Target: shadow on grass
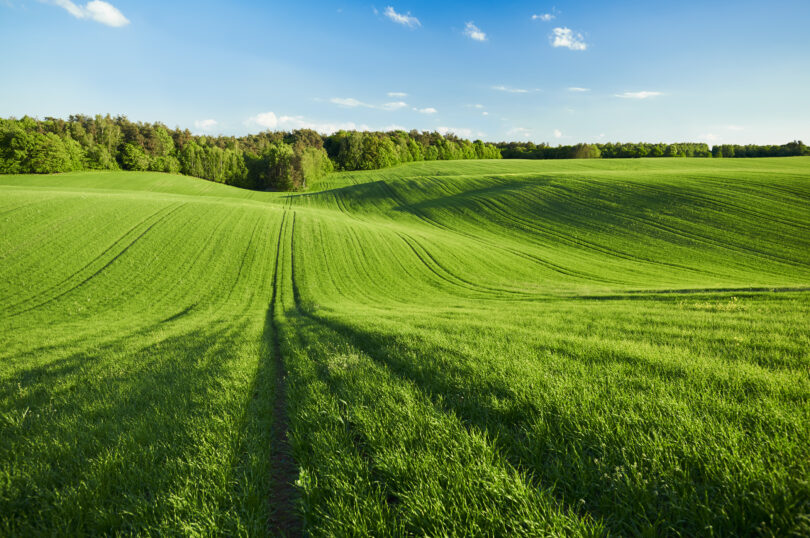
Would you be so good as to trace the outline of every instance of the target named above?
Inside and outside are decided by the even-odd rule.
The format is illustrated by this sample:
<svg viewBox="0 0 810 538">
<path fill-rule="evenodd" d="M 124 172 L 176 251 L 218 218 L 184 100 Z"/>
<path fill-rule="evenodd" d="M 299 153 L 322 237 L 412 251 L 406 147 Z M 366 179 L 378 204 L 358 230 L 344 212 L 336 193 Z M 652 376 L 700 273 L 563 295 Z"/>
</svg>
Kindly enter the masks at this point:
<svg viewBox="0 0 810 538">
<path fill-rule="evenodd" d="M 264 497 L 259 508 L 231 498 L 257 491 L 255 469 L 263 467 L 238 450 L 253 450 L 267 438 L 263 399 L 273 396 L 260 390 L 274 373 L 260 365 L 252 386 L 256 396 L 245 406 L 233 405 L 227 380 L 235 378 L 230 348 L 244 339 L 244 323 L 200 324 L 164 338 L 159 333 L 151 344 L 143 346 L 144 330 L 113 340 L 89 352 L 81 352 L 32 368 L 18 370 L 0 391 L 0 401 L 5 413 L 28 411 L 25 419 L 16 426 L 4 425 L 0 448 L 0 460 L 10 465 L 5 484 L 0 490 L 1 534 L 176 533 L 182 529 L 214 527 L 235 532 L 256 527 L 266 531 L 267 505 Z"/>
<path fill-rule="evenodd" d="M 303 311 L 303 316 L 332 330 L 403 381 L 417 387 L 438 407 L 459 417 L 467 426 L 485 432 L 513 465 L 526 472 L 537 487 L 547 488 L 562 505 L 582 515 L 589 515 L 604 522 L 609 531 L 620 534 L 667 533 L 699 533 L 709 525 L 717 532 L 746 533 L 764 521 L 770 521 L 770 529 L 774 531 L 791 529 L 790 504 L 795 501 L 775 494 L 769 499 L 755 498 L 765 491 L 743 496 L 728 492 L 728 477 L 715 476 L 703 460 L 705 454 L 696 454 L 685 446 L 674 449 L 685 469 L 678 479 L 665 464 L 663 473 L 652 471 L 636 480 L 622 474 L 637 456 L 622 443 L 621 436 L 593 429 L 589 424 L 590 417 L 584 417 L 556 402 L 539 403 L 532 395 L 516 391 L 505 379 L 480 378 L 462 367 L 427 368 L 412 359 L 426 353 L 425 349 L 397 341 L 393 346 L 391 338 Z M 627 354 L 617 352 L 594 360 L 604 363 L 627 363 L 665 381 L 687 376 L 684 370 L 653 366 Z M 550 346 L 547 350 L 581 360 L 563 346 Z M 451 351 L 461 366 L 467 361 L 462 355 Z M 642 423 L 634 427 L 650 427 Z M 780 513 L 770 513 L 775 507 Z"/>
</svg>

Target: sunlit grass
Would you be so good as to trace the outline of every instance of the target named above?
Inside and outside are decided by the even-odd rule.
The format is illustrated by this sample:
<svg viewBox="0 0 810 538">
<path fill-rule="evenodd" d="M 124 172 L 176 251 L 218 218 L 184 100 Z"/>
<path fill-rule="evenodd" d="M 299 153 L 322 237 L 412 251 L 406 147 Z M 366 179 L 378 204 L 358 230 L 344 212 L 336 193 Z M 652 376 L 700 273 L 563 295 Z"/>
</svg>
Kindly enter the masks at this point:
<svg viewBox="0 0 810 538">
<path fill-rule="evenodd" d="M 273 410 L 277 376 L 285 376 L 289 438 L 299 470 L 296 501 L 305 530 L 316 535 L 762 534 L 810 533 L 810 360 L 810 158 L 736 160 L 490 161 L 419 163 L 382 171 L 334 174 L 303 194 L 249 192 L 178 176 L 129 172 L 0 177 L 0 533 L 260 534 L 267 531 L 273 480 Z M 273 338 L 278 338 L 286 372 L 276 371 Z"/>
</svg>

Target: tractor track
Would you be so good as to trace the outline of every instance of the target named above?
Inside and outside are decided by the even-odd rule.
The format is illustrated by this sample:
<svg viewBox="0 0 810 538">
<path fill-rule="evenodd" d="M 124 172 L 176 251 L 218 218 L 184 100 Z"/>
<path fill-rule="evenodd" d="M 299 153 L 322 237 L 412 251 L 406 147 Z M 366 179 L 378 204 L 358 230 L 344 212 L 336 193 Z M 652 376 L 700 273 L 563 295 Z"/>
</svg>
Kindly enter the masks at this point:
<svg viewBox="0 0 810 538">
<path fill-rule="evenodd" d="M 287 412 L 286 371 L 280 343 L 280 332 L 277 307 L 281 305 L 281 284 L 283 276 L 281 268 L 283 261 L 281 252 L 287 221 L 287 214 L 285 210 L 279 229 L 273 279 L 273 288 L 267 323 L 272 339 L 272 356 L 275 372 L 275 393 L 271 455 L 271 464 L 272 480 L 269 494 L 270 514 L 268 529 L 272 536 L 302 536 L 302 524 L 296 508 L 297 491 L 295 487 L 298 471 L 288 439 L 289 421 Z"/>
</svg>

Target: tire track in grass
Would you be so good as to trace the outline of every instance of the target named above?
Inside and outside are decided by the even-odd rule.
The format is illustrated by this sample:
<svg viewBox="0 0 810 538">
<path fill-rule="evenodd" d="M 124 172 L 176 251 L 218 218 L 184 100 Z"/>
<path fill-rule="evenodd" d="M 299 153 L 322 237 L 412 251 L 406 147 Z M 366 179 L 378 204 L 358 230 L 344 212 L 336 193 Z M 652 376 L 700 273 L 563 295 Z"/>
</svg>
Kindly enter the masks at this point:
<svg viewBox="0 0 810 538">
<path fill-rule="evenodd" d="M 804 222 L 798 221 L 787 216 L 769 214 L 737 203 L 735 199 L 725 199 L 720 197 L 725 193 L 719 192 L 715 193 L 716 198 L 712 198 L 697 190 L 691 191 L 682 190 L 676 194 L 686 201 L 694 201 L 704 204 L 704 206 L 728 215 L 732 211 L 742 215 L 750 216 L 765 222 L 777 222 L 783 225 L 810 231 L 810 225 Z M 627 185 L 639 191 L 648 190 L 660 196 L 667 196 L 674 198 L 672 191 L 658 186 L 640 183 L 634 183 Z M 771 203 L 775 201 L 766 197 L 764 199 Z M 721 183 L 722 187 L 728 184 Z"/>
<path fill-rule="evenodd" d="M 32 202 L 25 203 L 11 207 L 11 204 L 3 207 L 3 211 L 0 211 L 0 217 L 5 217 L 12 213 L 25 209 L 32 206 L 45 203 L 53 200 L 57 197 L 55 196 L 51 198 L 38 199 Z M 9 209 L 5 208 L 12 207 Z"/>
<path fill-rule="evenodd" d="M 366 438 L 352 419 L 348 412 L 348 403 L 340 398 L 338 404 L 341 419 L 349 441 L 348 446 L 354 449 L 355 453 L 366 465 L 370 477 L 380 489 L 380 498 L 387 510 L 393 510 L 399 501 L 399 497 L 385 478 L 381 475 L 374 458 L 367 448 Z M 289 244 L 290 250 L 290 283 L 293 299 L 293 306 L 297 315 L 320 327 L 320 329 L 330 329 L 317 318 L 304 306 L 295 275 L 295 255 L 294 250 L 296 214 L 294 211 Z M 317 374 L 320 380 L 332 389 L 328 367 L 320 359 L 316 365 Z M 308 349 L 317 343 L 297 326 L 295 330 L 298 339 L 303 348 Z"/>
<path fill-rule="evenodd" d="M 449 270 L 437 260 L 423 244 L 412 236 L 402 233 L 397 233 L 408 244 L 423 264 L 438 276 L 451 283 L 481 293 L 500 295 L 505 294 L 516 297 L 531 295 L 521 291 L 493 287 L 480 284 L 470 281 Z M 419 254 L 416 247 L 424 253 L 425 257 Z M 464 284 L 458 284 L 459 281 Z M 431 264 L 426 260 L 430 260 Z"/>
<path fill-rule="evenodd" d="M 704 233 L 678 228 L 673 225 L 657 222 L 649 218 L 634 214 L 626 210 L 621 210 L 617 208 L 612 208 L 611 213 L 618 217 L 634 223 L 668 233 L 696 243 L 701 243 L 708 246 L 726 250 L 739 254 L 755 256 L 792 266 L 801 265 L 801 261 L 791 259 L 776 253 L 769 253 L 763 250 L 739 244 L 735 241 L 721 241 Z M 572 197 L 566 201 L 572 205 L 576 205 L 586 209 L 594 209 Z"/>
<path fill-rule="evenodd" d="M 492 201 L 478 200 L 494 213 L 509 221 L 515 222 L 521 228 L 529 234 L 533 232 L 546 237 L 553 241 L 555 240 L 582 249 L 586 252 L 593 251 L 607 255 L 606 259 L 615 258 L 657 266 L 671 267 L 680 270 L 721 277 L 725 275 L 703 269 L 698 269 L 677 263 L 650 259 L 624 251 L 615 249 L 577 236 L 560 232 L 549 226 L 544 226 L 511 214 Z M 546 215 L 555 215 L 570 219 L 571 216 L 557 209 L 546 208 Z M 550 193 L 548 198 L 554 198 L 564 204 L 573 201 L 573 195 L 571 199 Z M 600 279 L 589 276 L 589 279 L 613 283 L 624 283 L 620 281 Z M 578 203 L 582 208 L 594 210 L 594 208 L 586 204 Z"/>
<path fill-rule="evenodd" d="M 59 282 L 40 292 L 8 307 L 9 310 L 42 297 L 50 292 L 59 288 L 64 285 L 100 260 L 109 252 L 122 242 L 139 227 L 169 208 L 169 211 L 152 224 L 134 240 L 108 262 L 102 269 L 107 267 L 113 261 L 130 247 L 135 242 L 159 222 L 180 207 L 176 205 L 174 207 L 170 206 L 166 206 L 151 214 L 143 219 L 133 226 L 89 262 Z M 12 315 L 18 315 L 22 313 L 39 307 L 59 297 L 65 293 L 63 293 L 35 306 L 21 311 Z"/>
<path fill-rule="evenodd" d="M 383 182 L 399 206 L 394 210 L 403 211 L 410 213 L 426 224 L 448 233 L 455 234 L 472 240 L 487 247 L 499 249 L 537 264 L 545 269 L 574 278 L 614 284 L 618 284 L 623 282 L 613 279 L 608 279 L 561 266 L 551 262 L 536 255 L 525 252 L 490 241 L 480 236 L 458 229 L 450 227 L 426 215 L 425 212 L 406 202 L 404 198 L 395 193 L 391 186 Z M 440 181 L 439 186 L 443 186 Z"/>
<path fill-rule="evenodd" d="M 257 217 L 249 239 L 245 248 L 244 254 L 241 258 L 239 268 L 233 283 L 223 303 L 227 303 L 231 298 L 238 285 L 244 269 L 246 261 L 251 252 L 251 247 L 253 244 L 256 237 L 256 233 L 262 223 L 262 219 Z"/>
<path fill-rule="evenodd" d="M 485 292 L 467 284 L 460 280 L 457 281 L 442 273 L 426 260 L 415 247 L 410 237 L 403 233 L 396 233 L 410 249 L 421 263 L 425 267 L 435 276 L 453 286 L 461 288 L 468 291 L 484 293 Z"/>
<path fill-rule="evenodd" d="M 83 207 L 73 212 L 61 218 L 56 219 L 48 226 L 41 231 L 32 231 L 33 235 L 27 236 L 17 242 L 16 246 L 7 249 L 0 254 L 0 261 L 7 259 L 13 260 L 16 258 L 15 254 L 27 247 L 39 249 L 45 248 L 43 244 L 48 244 L 57 240 L 53 230 L 56 229 L 66 235 L 72 234 L 74 228 L 80 228 L 87 225 L 83 213 Z"/>
<path fill-rule="evenodd" d="M 414 535 L 427 534 L 424 528 L 430 528 L 434 520 L 421 518 L 414 519 L 407 505 L 413 492 L 411 483 L 397 481 L 385 464 L 385 455 L 377 451 L 385 450 L 367 429 L 369 424 L 353 417 L 352 406 L 363 407 L 362 400 L 367 387 L 359 386 L 360 395 L 352 387 L 341 384 L 320 357 L 309 356 L 315 363 L 318 379 L 327 386 L 338 403 L 338 410 L 348 443 L 347 447 L 362 461 L 369 480 L 376 488 L 377 501 L 395 522 L 404 522 Z M 387 380 L 399 389 L 410 391 L 424 407 L 419 410 L 430 414 L 443 425 L 456 424 L 458 434 L 475 440 L 481 436 L 470 423 L 458 419 L 453 409 L 441 404 L 435 394 L 421 386 L 416 379 L 404 375 L 395 368 L 391 361 L 363 345 L 349 328 L 325 318 L 310 310 L 302 301 L 294 270 L 294 235 L 290 245 L 291 269 L 290 281 L 296 315 L 301 317 L 306 325 L 318 327 L 320 336 L 314 336 L 302 329 L 296 329 L 299 345 L 304 349 L 317 348 L 318 343 L 325 338 L 343 342 L 370 360 L 375 375 Z M 528 492 L 544 489 L 530 476 L 499 452 L 499 445 L 485 439 L 484 444 L 494 453 L 490 467 L 493 473 L 499 470 L 513 478 L 515 487 L 524 486 Z M 565 517 L 574 517 L 579 524 L 591 524 L 573 512 L 567 504 L 550 497 L 525 499 L 526 504 L 542 502 Z M 527 526 L 536 528 L 538 521 L 512 520 L 508 525 L 515 535 L 536 535 L 527 531 Z M 450 454 L 451 461 L 457 459 L 461 454 Z M 521 499 L 509 497 L 509 501 L 520 503 Z M 435 502 L 448 501 L 439 497 Z M 482 479 L 493 479 L 491 474 Z M 482 501 L 475 496 L 471 501 Z M 433 455 L 427 447 L 427 456 Z M 473 475 L 477 480 L 483 477 Z M 512 512 L 507 517 L 515 517 Z"/>
<path fill-rule="evenodd" d="M 9 315 L 9 318 L 18 316 L 22 314 L 41 307 L 54 301 L 72 292 L 87 283 L 106 269 L 122 256 L 136 243 L 152 229 L 186 204 L 186 203 L 176 205 L 163 215 L 150 225 L 100 268 L 77 284 L 48 299 L 43 302 Z M 90 263 L 57 285 L 45 291 L 48 291 L 66 282 L 96 261 L 102 256 L 113 248 L 116 244 L 112 245 Z M 22 302 L 27 302 L 31 299 L 29 299 Z"/>
<path fill-rule="evenodd" d="M 608 279 L 561 266 L 553 263 L 536 255 L 531 254 L 490 241 L 471 233 L 444 224 L 435 219 L 430 217 L 422 210 L 406 201 L 404 197 L 397 193 L 387 181 L 383 180 L 377 182 L 395 203 L 394 210 L 408 213 L 414 216 L 418 221 L 443 232 L 464 237 L 487 247 L 499 249 L 537 264 L 545 269 L 574 278 L 613 284 L 619 284 L 624 282 L 614 279 Z M 424 180 L 430 179 L 436 187 L 442 190 L 451 196 L 457 194 L 446 189 L 445 183 L 437 178 L 419 178 Z M 340 212 L 359 221 L 366 222 L 353 216 L 338 200 L 338 195 L 335 191 L 334 196 Z M 522 293 L 512 291 L 509 293 Z"/>
<path fill-rule="evenodd" d="M 269 532 L 274 536 L 302 536 L 301 522 L 296 512 L 296 505 L 297 492 L 294 484 L 298 474 L 297 467 L 293 459 L 288 437 L 289 423 L 287 412 L 286 381 L 286 371 L 280 345 L 280 330 L 277 317 L 281 315 L 277 306 L 281 306 L 281 290 L 282 278 L 280 266 L 283 261 L 281 251 L 286 225 L 288 212 L 284 211 L 279 229 L 273 279 L 272 295 L 267 318 L 266 329 L 272 339 L 272 352 L 276 378 L 272 440 L 271 459 L 272 483 L 269 497 L 270 511 Z"/>
</svg>

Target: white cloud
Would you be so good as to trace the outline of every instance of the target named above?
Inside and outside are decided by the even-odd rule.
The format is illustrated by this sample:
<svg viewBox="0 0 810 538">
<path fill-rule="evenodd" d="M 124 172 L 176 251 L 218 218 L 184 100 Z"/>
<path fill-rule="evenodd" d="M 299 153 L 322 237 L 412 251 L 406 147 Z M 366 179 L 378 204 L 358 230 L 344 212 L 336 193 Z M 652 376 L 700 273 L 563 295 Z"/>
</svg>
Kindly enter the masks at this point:
<svg viewBox="0 0 810 538">
<path fill-rule="evenodd" d="M 110 4 L 101 0 L 93 0 L 82 6 L 76 4 L 70 0 L 52 0 L 51 3 L 64 9 L 76 18 L 92 20 L 113 27 L 121 27 L 126 26 L 130 22 L 117 8 Z"/>
<path fill-rule="evenodd" d="M 408 96 L 408 94 L 404 92 L 388 92 L 387 95 L 388 97 L 397 98 L 404 98 Z"/>
<path fill-rule="evenodd" d="M 402 101 L 396 102 L 391 102 L 378 106 L 372 106 L 372 108 L 379 108 L 379 109 L 392 111 L 393 110 L 397 110 L 408 107 L 408 104 Z"/>
<path fill-rule="evenodd" d="M 548 13 L 544 13 L 546 14 L 536 14 L 532 15 L 532 20 L 540 20 L 544 22 L 548 22 L 554 19 L 555 15 Z"/>
<path fill-rule="evenodd" d="M 523 127 L 514 127 L 507 132 L 507 135 L 511 138 L 518 138 L 527 140 L 531 138 L 532 133 L 531 129 Z"/>
<path fill-rule="evenodd" d="M 573 92 L 587 92 L 591 90 L 589 88 L 577 87 L 570 87 L 569 86 L 568 91 Z"/>
<path fill-rule="evenodd" d="M 467 138 L 471 138 L 473 135 L 473 130 L 466 128 L 458 128 L 441 126 L 436 128 L 436 131 L 443 135 L 448 135 L 446 134 L 452 133 L 460 137 Z M 478 134 L 481 135 L 481 133 Z"/>
<path fill-rule="evenodd" d="M 563 137 L 564 136 L 562 132 L 558 129 L 555 129 L 553 132 L 554 137 L 558 139 Z"/>
<path fill-rule="evenodd" d="M 200 131 L 208 131 L 214 128 L 218 125 L 217 121 L 213 119 L 206 119 L 202 120 L 198 120 L 194 122 L 195 128 Z"/>
<path fill-rule="evenodd" d="M 278 128 L 285 130 L 311 129 L 323 134 L 331 134 L 340 130 L 361 130 L 371 130 L 370 126 L 363 124 L 356 124 L 352 122 L 332 123 L 334 122 L 319 122 L 308 120 L 302 116 L 282 116 L 278 118 Z"/>
<path fill-rule="evenodd" d="M 720 138 L 716 135 L 711 133 L 705 133 L 707 134 L 702 134 L 698 135 L 699 140 L 700 140 L 708 142 L 715 142 Z"/>
<path fill-rule="evenodd" d="M 534 92 L 539 91 L 538 89 L 532 89 L 516 88 L 510 87 L 503 85 L 497 85 L 499 86 L 494 86 L 490 89 L 510 93 L 522 94 Z"/>
<path fill-rule="evenodd" d="M 367 104 L 353 98 L 339 98 L 335 97 L 330 99 L 331 103 L 339 105 L 345 107 L 353 108 L 358 107 L 367 107 L 371 109 L 372 105 Z"/>
<path fill-rule="evenodd" d="M 483 104 L 469 104 L 465 107 L 472 108 L 473 108 L 477 110 L 482 111 L 482 116 L 488 116 L 490 112 L 484 111 L 485 107 Z"/>
<path fill-rule="evenodd" d="M 654 91 L 640 91 L 636 92 L 624 92 L 620 94 L 614 94 L 615 97 L 630 99 L 646 99 L 663 95 L 662 92 Z"/>
<path fill-rule="evenodd" d="M 291 116 L 287 115 L 277 116 L 272 112 L 265 112 L 252 117 L 244 122 L 247 127 L 271 130 L 278 130 L 291 131 L 301 129 L 311 129 L 323 134 L 328 135 L 341 130 L 352 131 L 352 130 L 365 131 L 380 130 L 384 131 L 407 130 L 403 126 L 396 124 L 391 124 L 381 128 L 373 128 L 366 124 L 357 124 L 353 122 L 332 122 L 314 121 L 301 116 Z M 459 129 L 447 128 L 445 132 L 454 132 L 460 136 L 472 136 L 472 132 L 468 129 Z"/>
<path fill-rule="evenodd" d="M 478 41 L 483 42 L 487 40 L 486 34 L 482 31 L 471 21 L 466 23 L 464 34 L 468 37 L 474 40 Z"/>
<path fill-rule="evenodd" d="M 359 108 L 357 107 L 392 111 L 408 107 L 408 103 L 401 101 L 391 102 L 378 105 L 363 102 L 354 98 L 339 98 L 335 97 L 330 99 L 329 101 L 342 107 L 353 108 Z"/>
<path fill-rule="evenodd" d="M 426 107 L 428 108 L 421 108 L 423 109 L 415 108 L 414 109 L 414 110 L 422 114 L 434 114 L 438 112 L 436 108 L 430 107 Z"/>
<path fill-rule="evenodd" d="M 584 41 L 584 36 L 580 33 L 576 33 L 566 27 L 558 27 L 553 29 L 553 31 L 550 37 L 552 46 L 556 48 L 561 47 L 567 48 L 573 50 L 583 51 L 587 49 L 587 45 Z"/>
<path fill-rule="evenodd" d="M 249 126 L 255 126 L 260 127 L 266 129 L 275 129 L 278 125 L 278 119 L 273 112 L 267 112 L 263 113 L 260 113 L 246 120 L 245 124 Z"/>
<path fill-rule="evenodd" d="M 385 8 L 384 15 L 394 22 L 411 28 L 415 28 L 421 26 L 420 21 L 415 17 L 411 16 L 410 12 L 405 14 L 401 14 L 396 12 L 393 7 L 389 6 Z"/>
</svg>

